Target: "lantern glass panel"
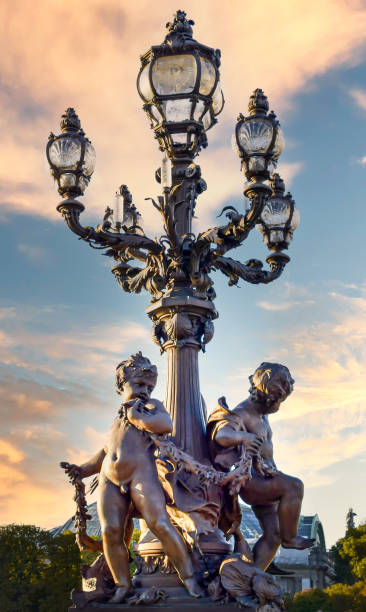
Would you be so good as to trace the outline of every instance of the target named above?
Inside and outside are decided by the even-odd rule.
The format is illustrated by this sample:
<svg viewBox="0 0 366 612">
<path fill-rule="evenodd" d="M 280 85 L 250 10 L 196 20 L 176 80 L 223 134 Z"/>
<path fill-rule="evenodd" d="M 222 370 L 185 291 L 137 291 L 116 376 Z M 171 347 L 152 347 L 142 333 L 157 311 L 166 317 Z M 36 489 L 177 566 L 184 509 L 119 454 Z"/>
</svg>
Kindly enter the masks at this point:
<svg viewBox="0 0 366 612">
<path fill-rule="evenodd" d="M 85 176 L 91 176 L 95 168 L 96 156 L 95 150 L 93 146 L 90 142 L 86 142 L 85 145 L 85 150 L 83 166 L 83 172 Z"/>
<path fill-rule="evenodd" d="M 158 109 L 153 105 L 151 105 L 149 109 L 151 114 L 158 125 L 163 119 L 163 117 Z"/>
<path fill-rule="evenodd" d="M 216 72 L 213 64 L 207 59 L 201 56 L 200 55 L 201 73 L 199 93 L 206 95 L 210 94 L 214 86 L 216 78 Z"/>
<path fill-rule="evenodd" d="M 284 241 L 284 234 L 283 230 L 271 230 L 270 233 L 270 241 L 272 244 L 276 244 L 280 243 Z"/>
<path fill-rule="evenodd" d="M 79 182 L 78 184 L 83 193 L 89 184 L 89 180 L 83 176 L 81 175 L 79 178 Z"/>
<path fill-rule="evenodd" d="M 178 122 L 190 119 L 191 115 L 191 108 L 192 104 L 191 100 L 187 99 L 174 99 L 172 100 L 164 101 L 160 104 L 162 104 L 163 111 L 165 115 L 166 121 L 173 122 Z"/>
<path fill-rule="evenodd" d="M 212 108 L 215 115 L 216 115 L 220 113 L 222 109 L 224 104 L 224 100 L 221 88 L 220 83 L 218 83 L 212 98 Z"/>
<path fill-rule="evenodd" d="M 285 145 L 285 141 L 282 130 L 279 125 L 277 128 L 277 133 L 273 149 L 273 153 L 272 154 L 274 159 L 278 159 L 279 155 L 280 156 L 284 149 Z"/>
<path fill-rule="evenodd" d="M 205 102 L 201 101 L 203 100 L 198 100 L 195 107 L 193 118 L 197 121 L 201 120 L 202 115 L 204 111 L 205 106 Z"/>
<path fill-rule="evenodd" d="M 266 161 L 264 157 L 256 156 L 252 156 L 254 157 L 250 157 L 248 164 L 248 168 L 250 172 L 258 173 L 259 172 L 263 172 L 266 168 Z"/>
<path fill-rule="evenodd" d="M 81 142 L 76 138 L 71 138 L 67 136 L 56 139 L 51 145 L 49 149 L 49 157 L 52 164 L 58 168 L 62 168 L 66 169 L 75 170 L 80 159 L 81 155 Z"/>
<path fill-rule="evenodd" d="M 291 206 L 289 202 L 285 199 L 276 198 L 272 198 L 268 200 L 264 206 L 261 214 L 261 218 L 263 222 L 269 229 L 272 228 L 281 227 L 285 226 L 289 218 L 291 210 Z"/>
<path fill-rule="evenodd" d="M 140 94 L 146 102 L 150 101 L 153 97 L 153 92 L 150 81 L 149 74 L 150 64 L 147 64 L 139 75 L 139 86 Z"/>
<path fill-rule="evenodd" d="M 174 133 L 170 136 L 172 137 L 173 144 L 187 144 L 187 135 L 184 133 Z"/>
<path fill-rule="evenodd" d="M 249 155 L 257 153 L 266 153 L 268 150 L 272 140 L 273 128 L 271 122 L 264 119 L 252 119 L 241 124 L 239 131 L 239 140 L 240 144 L 246 153 Z"/>
<path fill-rule="evenodd" d="M 207 130 L 210 128 L 211 124 L 211 117 L 210 110 L 208 110 L 204 115 L 202 118 L 203 125 L 205 130 Z"/>
<path fill-rule="evenodd" d="M 295 207 L 294 206 L 293 215 L 290 224 L 290 230 L 291 232 L 295 230 L 298 226 L 300 222 L 300 214 L 297 208 Z"/>
<path fill-rule="evenodd" d="M 187 93 L 191 93 L 195 86 L 197 74 L 197 67 L 194 55 L 183 54 L 185 55 L 168 56 L 157 58 L 154 63 L 152 69 L 152 81 L 158 95 L 167 95 Z"/>
<path fill-rule="evenodd" d="M 76 185 L 76 175 L 72 173 L 62 173 L 59 180 L 60 187 L 64 188 L 68 188 L 73 187 Z"/>
</svg>

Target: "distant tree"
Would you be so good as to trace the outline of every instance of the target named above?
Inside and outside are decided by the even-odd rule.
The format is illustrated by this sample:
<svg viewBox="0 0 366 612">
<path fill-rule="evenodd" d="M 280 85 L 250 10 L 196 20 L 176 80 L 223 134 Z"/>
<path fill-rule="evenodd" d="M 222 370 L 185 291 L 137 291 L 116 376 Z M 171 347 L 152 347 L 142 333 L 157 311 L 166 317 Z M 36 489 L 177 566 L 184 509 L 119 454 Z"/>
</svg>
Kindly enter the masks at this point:
<svg viewBox="0 0 366 612">
<path fill-rule="evenodd" d="M 363 523 L 356 527 L 348 529 L 345 538 L 342 539 L 342 545 L 340 553 L 341 557 L 346 560 L 349 560 L 350 566 L 355 576 L 361 580 L 366 580 L 366 523 Z"/>
<path fill-rule="evenodd" d="M 334 565 L 335 577 L 335 582 L 350 585 L 354 584 L 357 579 L 352 570 L 349 557 L 342 556 L 343 548 L 343 537 L 334 544 L 330 550 L 330 556 L 332 560 Z"/>
<path fill-rule="evenodd" d="M 325 590 L 329 598 L 329 601 L 332 607 L 330 609 L 336 612 L 366 612 L 366 581 L 359 581 L 353 585 L 335 584 Z"/>
<path fill-rule="evenodd" d="M 48 547 L 49 562 L 45 568 L 43 577 L 44 581 L 42 588 L 43 595 L 39 603 L 39 612 L 60 612 L 67 609 L 70 604 L 70 594 L 72 589 L 81 586 L 81 580 L 80 568 L 81 560 L 80 552 L 75 542 L 75 534 L 62 534 L 50 539 Z"/>
<path fill-rule="evenodd" d="M 366 584 L 363 580 L 352 585 L 336 584 L 324 590 L 318 589 L 311 589 L 295 594 L 293 600 L 287 603 L 286 608 L 287 612 L 366 612 Z"/>
<path fill-rule="evenodd" d="M 32 525 L 17 525 L 13 524 L 0 528 L 0 611 L 8 612 L 59 612 L 68 608 L 71 589 L 79 585 L 80 579 L 80 553 L 74 542 L 74 536 L 62 535 L 53 538 L 49 532 Z"/>
<path fill-rule="evenodd" d="M 345 536 L 337 541 L 330 551 L 334 563 L 337 583 L 324 590 L 312 589 L 295 594 L 293 600 L 286 603 L 286 611 L 291 612 L 334 612 L 366 612 L 366 522 L 356 527 L 348 528 Z"/>
<path fill-rule="evenodd" d="M 295 594 L 292 601 L 287 602 L 286 609 L 287 612 L 317 612 L 320 610 L 323 612 L 334 612 L 330 606 L 329 597 L 325 592 L 320 589 L 314 588 Z"/>
</svg>

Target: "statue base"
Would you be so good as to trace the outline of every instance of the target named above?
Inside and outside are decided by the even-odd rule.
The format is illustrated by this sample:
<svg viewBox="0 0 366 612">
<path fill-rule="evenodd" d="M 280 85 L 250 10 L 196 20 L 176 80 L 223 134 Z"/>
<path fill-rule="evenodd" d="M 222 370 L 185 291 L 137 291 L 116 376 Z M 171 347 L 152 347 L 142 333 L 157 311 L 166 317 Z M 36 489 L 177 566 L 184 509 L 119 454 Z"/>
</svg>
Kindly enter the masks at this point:
<svg viewBox="0 0 366 612">
<path fill-rule="evenodd" d="M 212 612 L 216 607 L 218 612 L 233 612 L 237 607 L 236 602 L 229 603 L 224 605 L 214 602 L 208 598 L 202 598 L 197 600 L 190 597 L 182 597 L 160 602 L 154 604 L 138 606 L 137 609 L 141 609 L 145 612 L 156 612 L 160 611 L 173 612 Z M 130 612 L 137 607 L 126 604 L 109 604 L 96 603 L 92 604 L 82 608 L 83 612 L 107 611 L 129 610 Z M 251 608 L 245 608 L 245 612 L 255 612 L 261 609 Z M 71 606 L 68 612 L 75 612 L 77 606 Z"/>
</svg>

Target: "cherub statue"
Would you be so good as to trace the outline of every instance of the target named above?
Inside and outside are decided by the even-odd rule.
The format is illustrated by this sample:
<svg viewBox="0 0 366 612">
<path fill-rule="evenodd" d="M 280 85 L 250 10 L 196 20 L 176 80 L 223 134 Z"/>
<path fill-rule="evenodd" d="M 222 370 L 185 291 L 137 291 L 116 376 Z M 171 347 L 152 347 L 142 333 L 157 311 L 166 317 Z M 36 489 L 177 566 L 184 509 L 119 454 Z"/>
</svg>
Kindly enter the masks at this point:
<svg viewBox="0 0 366 612">
<path fill-rule="evenodd" d="M 284 474 L 276 468 L 273 455 L 272 433 L 267 416 L 278 411 L 282 402 L 292 393 L 294 382 L 287 367 L 279 364 L 263 362 L 249 378 L 251 385 L 248 398 L 244 400 L 232 411 L 226 406 L 224 397 L 215 411 L 210 415 L 207 426 L 207 431 L 212 461 L 217 469 L 231 470 L 234 464 L 237 468 L 229 473 L 232 480 L 229 489 L 232 495 L 227 495 L 228 506 L 227 517 L 230 509 L 233 518 L 226 522 L 233 523 L 235 527 L 226 524 L 226 531 L 239 533 L 240 511 L 237 499 L 237 492 L 244 501 L 252 506 L 254 512 L 260 523 L 263 533 L 253 548 L 254 566 L 264 570 L 270 565 L 281 543 L 284 548 L 305 549 L 314 544 L 312 539 L 298 536 L 297 531 L 303 495 L 303 483 L 297 478 Z M 222 514 L 225 521 L 225 506 Z"/>
<path fill-rule="evenodd" d="M 280 587 L 275 582 L 273 577 L 256 567 L 252 564 L 245 561 L 241 555 L 234 555 L 224 560 L 221 565 L 219 570 L 221 583 L 227 593 L 236 600 L 239 607 L 252 611 L 254 610 L 278 612 L 284 610 L 283 598 L 283 594 Z"/>
<path fill-rule="evenodd" d="M 70 465 L 67 470 L 69 475 L 75 473 L 83 478 L 99 473 L 99 488 L 98 511 L 102 534 L 104 554 L 113 577 L 116 589 L 109 603 L 121 603 L 132 590 L 129 568 L 129 557 L 126 539 L 126 527 L 132 506 L 145 521 L 152 532 L 161 542 L 165 552 L 176 569 L 180 578 L 191 596 L 200 597 L 202 592 L 194 576 L 191 559 L 182 536 L 170 522 L 166 509 L 164 494 L 158 477 L 154 456 L 155 445 L 149 434 L 161 435 L 171 433 L 173 425 L 170 416 L 161 402 L 150 397 L 157 381 L 157 368 L 139 352 L 119 364 L 116 375 L 117 390 L 122 396 L 123 402 L 120 410 L 112 425 L 106 446 L 89 461 L 80 466 Z"/>
</svg>

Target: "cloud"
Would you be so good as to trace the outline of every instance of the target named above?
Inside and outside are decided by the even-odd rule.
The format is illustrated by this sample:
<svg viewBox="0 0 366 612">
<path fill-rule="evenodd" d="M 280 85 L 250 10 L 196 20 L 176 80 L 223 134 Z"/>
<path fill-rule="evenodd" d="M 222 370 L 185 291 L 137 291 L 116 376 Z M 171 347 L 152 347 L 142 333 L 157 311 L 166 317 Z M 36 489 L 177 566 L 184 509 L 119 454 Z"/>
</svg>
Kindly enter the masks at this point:
<svg viewBox="0 0 366 612">
<path fill-rule="evenodd" d="M 17 245 L 18 251 L 26 256 L 30 260 L 35 263 L 45 262 L 46 257 L 46 251 L 44 248 L 34 245 L 32 245 L 21 243 Z"/>
<path fill-rule="evenodd" d="M 312 305 L 315 303 L 314 300 L 307 300 L 305 301 L 296 301 L 278 302 L 274 303 L 274 302 L 261 301 L 257 302 L 257 305 L 264 310 L 276 312 L 277 311 L 284 311 L 299 306 L 303 306 Z"/>
<path fill-rule="evenodd" d="M 362 157 L 362 158 L 358 160 L 359 163 L 363 165 L 366 165 L 366 156 Z"/>
<path fill-rule="evenodd" d="M 66 459 L 80 456 L 79 445 L 85 450 L 84 455 L 85 459 L 90 458 L 100 447 L 98 440 L 98 433 L 85 423 L 85 414 L 87 419 L 94 418 L 97 413 L 108 413 L 108 402 L 94 394 L 88 388 L 69 384 L 69 389 L 62 389 L 13 376 L 9 376 L 2 380 L 0 390 L 0 416 L 2 424 L 2 432 L 0 440 L 0 523 L 15 522 L 32 523 L 46 527 L 52 527 L 63 522 L 73 511 L 72 495 L 73 491 L 58 464 L 61 459 Z"/>
<path fill-rule="evenodd" d="M 0 321 L 3 317 L 2 328 L 0 332 L 0 363 L 20 367 L 26 370 L 44 372 L 59 380 L 70 378 L 75 381 L 79 376 L 92 376 L 95 384 L 104 384 L 106 378 L 110 379 L 113 375 L 114 370 L 125 352 L 135 352 L 137 341 L 140 349 L 150 344 L 150 328 L 126 319 L 120 326 L 102 324 L 81 329 L 72 322 L 68 327 L 69 332 L 53 331 L 55 317 L 61 313 L 49 307 L 41 309 L 37 314 L 31 309 L 16 308 L 0 310 Z M 36 325 L 38 320 L 42 321 L 41 326 Z"/>
<path fill-rule="evenodd" d="M 24 453 L 8 441 L 0 439 L 0 456 L 4 456 L 8 459 L 10 463 L 18 463 L 24 460 Z"/>
<path fill-rule="evenodd" d="M 288 365 L 295 380 L 294 392 L 281 407 L 280 411 L 270 418 L 274 433 L 275 456 L 280 469 L 302 477 L 307 487 L 329 486 L 337 480 L 337 470 L 329 469 L 341 461 L 356 461 L 366 450 L 366 390 L 364 380 L 366 365 L 366 291 L 365 284 L 348 286 L 339 283 L 339 290 L 330 292 L 325 287 L 321 290 L 282 282 L 280 287 L 273 289 L 271 299 L 257 304 L 266 310 L 276 312 L 276 327 L 270 339 L 265 339 L 266 360 L 282 362 Z M 246 390 L 248 373 L 253 371 L 253 364 L 245 364 L 232 373 L 227 381 L 222 381 L 222 386 L 230 388 L 229 405 L 233 405 L 243 399 L 243 383 Z M 304 305 L 309 313 L 305 319 Z"/>
<path fill-rule="evenodd" d="M 366 111 L 366 91 L 361 89 L 351 89 L 349 93 L 352 98 L 361 109 Z"/>
<path fill-rule="evenodd" d="M 3 0 L 0 17 L 7 26 L 2 38 L 0 98 L 2 109 L 0 120 L 0 150 L 5 151 L 0 168 L 0 207 L 7 212 L 42 215 L 55 220 L 58 197 L 51 184 L 44 153 L 48 132 L 55 131 L 60 117 L 66 106 L 74 106 L 80 115 L 84 129 L 95 145 L 97 153 L 97 167 L 86 196 L 87 211 L 82 217 L 84 224 L 101 217 L 106 203 L 110 203 L 119 184 L 128 183 L 136 203 L 153 234 L 161 228 L 158 213 L 143 199 L 158 192 L 153 175 L 161 157 L 141 107 L 135 86 L 140 54 L 152 44 L 161 42 L 165 34 L 164 24 L 171 18 L 173 10 L 170 0 L 159 0 L 152 19 L 150 2 L 139 0 L 122 6 L 118 0 L 90 0 L 81 10 L 77 2 L 66 8 L 58 1 L 38 0 L 38 19 L 33 20 L 34 4 L 29 0 L 24 0 L 21 5 Z M 226 4 L 204 0 L 199 3 L 187 0 L 184 9 L 196 20 L 195 35 L 199 41 L 222 49 L 222 81 L 227 103 L 217 125 L 207 134 L 211 148 L 201 153 L 200 159 L 211 193 L 201 197 L 202 206 L 197 212 L 204 222 L 208 212 L 220 206 L 224 200 L 240 193 L 242 181 L 238 161 L 228 147 L 238 112 L 245 112 L 249 95 L 255 87 L 263 87 L 282 122 L 294 95 L 305 87 L 312 78 L 338 66 L 360 62 L 364 54 L 366 22 L 366 11 L 362 4 L 331 0 L 303 2 L 299 0 L 284 0 L 274 9 L 271 0 L 245 5 L 239 0 Z M 286 181 L 298 171 L 300 162 L 282 165 Z M 67 21 L 67 28 L 59 28 Z"/>
</svg>

